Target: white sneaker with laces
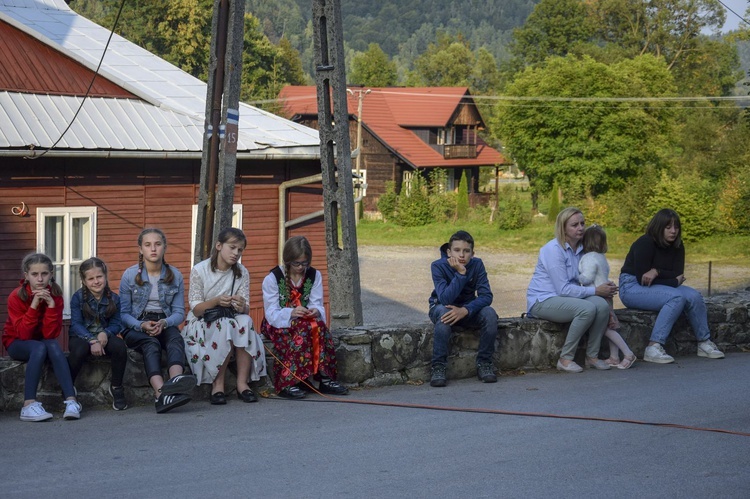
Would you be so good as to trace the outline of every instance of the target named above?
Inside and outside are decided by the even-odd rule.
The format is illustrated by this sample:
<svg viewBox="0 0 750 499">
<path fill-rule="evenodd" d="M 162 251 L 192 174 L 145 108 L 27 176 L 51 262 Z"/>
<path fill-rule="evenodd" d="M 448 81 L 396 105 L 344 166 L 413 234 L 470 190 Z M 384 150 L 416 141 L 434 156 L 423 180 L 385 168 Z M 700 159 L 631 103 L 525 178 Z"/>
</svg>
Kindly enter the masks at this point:
<svg viewBox="0 0 750 499">
<path fill-rule="evenodd" d="M 704 357 L 714 359 L 719 359 L 725 357 L 724 353 L 720 351 L 714 343 L 710 340 L 706 340 L 698 343 L 697 352 L 698 357 Z"/>
<path fill-rule="evenodd" d="M 65 420 L 74 420 L 80 419 L 82 408 L 81 404 L 74 400 L 65 400 L 64 402 L 66 407 L 63 416 Z"/>
<path fill-rule="evenodd" d="M 54 417 L 53 415 L 45 410 L 40 402 L 36 401 L 27 406 L 22 407 L 20 415 L 20 420 L 30 422 L 39 422 L 48 420 Z"/>
<path fill-rule="evenodd" d="M 662 345 L 656 344 L 657 345 L 648 346 L 645 350 L 644 361 L 648 362 L 665 364 L 674 362 L 674 358 L 666 353 Z"/>
</svg>

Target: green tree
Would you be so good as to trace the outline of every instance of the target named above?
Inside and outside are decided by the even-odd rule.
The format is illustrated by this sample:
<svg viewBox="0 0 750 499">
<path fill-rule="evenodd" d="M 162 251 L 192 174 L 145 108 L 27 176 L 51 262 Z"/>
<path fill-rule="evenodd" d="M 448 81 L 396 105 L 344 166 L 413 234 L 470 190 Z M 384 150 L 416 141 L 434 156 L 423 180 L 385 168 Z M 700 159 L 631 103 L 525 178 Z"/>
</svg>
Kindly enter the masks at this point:
<svg viewBox="0 0 750 499">
<path fill-rule="evenodd" d="M 558 184 L 559 183 L 555 182 L 552 184 L 552 188 L 550 192 L 550 202 L 547 219 L 551 222 L 555 222 L 557 216 L 561 210 L 559 195 L 559 191 L 560 189 Z"/>
<path fill-rule="evenodd" d="M 390 221 L 394 220 L 396 211 L 398 206 L 398 195 L 395 190 L 395 181 L 385 181 L 385 193 L 380 196 L 377 203 L 378 210 L 386 221 Z"/>
<path fill-rule="evenodd" d="M 469 213 L 469 206 L 468 183 L 465 170 L 463 170 L 460 179 L 458 188 L 456 208 L 456 216 L 458 220 L 466 220 Z"/>
<path fill-rule="evenodd" d="M 647 55 L 609 65 L 597 62 L 589 57 L 577 58 L 572 56 L 550 58 L 538 68 L 530 67 L 518 75 L 506 91 L 509 96 L 539 99 L 531 102 L 527 100 L 515 102 L 508 100 L 499 102 L 494 127 L 510 154 L 526 173 L 534 190 L 548 193 L 554 180 L 558 180 L 566 198 L 574 201 L 606 192 L 613 188 L 621 188 L 646 165 L 663 167 L 666 163 L 675 121 L 671 104 L 662 102 L 641 102 L 589 100 L 584 98 L 655 97 L 674 95 L 675 86 L 663 60 Z M 549 101 L 550 96 L 569 100 Z"/>
<path fill-rule="evenodd" d="M 361 85 L 369 87 L 384 87 L 396 85 L 398 78 L 396 64 L 390 60 L 377 43 L 371 43 L 366 51 L 361 53 L 357 53 L 353 58 L 351 63 L 352 69 L 350 77 L 350 83 L 356 85 Z"/>
<path fill-rule="evenodd" d="M 653 213 L 663 208 L 672 208 L 680 215 L 682 226 L 682 238 L 687 241 L 696 241 L 711 235 L 717 227 L 716 220 L 716 187 L 696 174 L 683 175 L 671 175 L 664 170 L 660 179 L 647 203 L 648 212 Z"/>
<path fill-rule="evenodd" d="M 426 185 L 422 176 L 417 173 L 413 176 L 409 187 L 403 185 L 399 195 L 396 216 L 396 221 L 399 225 L 406 226 L 418 226 L 425 225 L 431 222 L 433 214 L 430 204 Z"/>
<path fill-rule="evenodd" d="M 468 86 L 471 80 L 474 67 L 475 57 L 467 41 L 460 36 L 456 38 L 445 34 L 440 34 L 436 43 L 431 43 L 425 52 L 414 61 L 414 71 L 407 77 L 407 86 L 426 86 L 431 87 L 446 86 L 450 87 L 463 86 Z"/>
</svg>

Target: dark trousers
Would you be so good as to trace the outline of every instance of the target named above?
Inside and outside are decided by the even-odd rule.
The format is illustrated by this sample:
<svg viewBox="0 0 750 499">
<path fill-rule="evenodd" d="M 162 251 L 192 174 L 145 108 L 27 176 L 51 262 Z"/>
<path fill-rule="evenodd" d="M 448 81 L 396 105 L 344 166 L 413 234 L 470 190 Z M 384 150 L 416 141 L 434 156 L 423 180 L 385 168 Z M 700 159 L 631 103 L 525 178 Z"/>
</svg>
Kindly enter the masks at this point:
<svg viewBox="0 0 750 499">
<path fill-rule="evenodd" d="M 498 322 L 497 313 L 488 305 L 472 316 L 467 316 L 455 324 L 459 326 L 480 329 L 480 338 L 476 361 L 478 363 L 492 363 L 492 359 L 495 349 L 495 342 L 497 334 Z M 433 350 L 432 365 L 441 364 L 446 365 L 449 351 L 449 344 L 452 333 L 452 326 L 441 322 L 440 318 L 451 309 L 441 305 L 435 305 L 429 312 L 429 317 L 435 325 L 433 339 Z"/>
<path fill-rule="evenodd" d="M 125 336 L 125 342 L 127 346 L 140 352 L 143 357 L 145 371 L 148 378 L 158 375 L 162 375 L 161 368 L 161 350 L 164 349 L 167 354 L 168 368 L 177 365 L 184 367 L 185 363 L 185 358 L 184 343 L 179 329 L 175 326 L 164 329 L 157 337 L 150 336 L 144 332 L 130 329 Z"/>
<path fill-rule="evenodd" d="M 111 385 L 117 387 L 122 386 L 127 359 L 127 348 L 124 341 L 120 338 L 116 336 L 110 336 L 104 349 L 105 354 L 110 358 L 112 371 L 111 376 Z M 90 355 L 90 345 L 88 341 L 77 336 L 71 336 L 69 340 L 69 350 L 68 361 L 70 368 L 71 376 L 74 383 L 85 361 Z"/>
<path fill-rule="evenodd" d="M 25 377 L 24 396 L 25 400 L 31 400 L 36 399 L 37 390 L 45 360 L 49 359 L 62 390 L 65 398 L 76 396 L 74 389 L 69 366 L 61 347 L 56 339 L 34 340 L 23 340 L 15 339 L 6 350 L 12 359 L 27 362 Z"/>
</svg>

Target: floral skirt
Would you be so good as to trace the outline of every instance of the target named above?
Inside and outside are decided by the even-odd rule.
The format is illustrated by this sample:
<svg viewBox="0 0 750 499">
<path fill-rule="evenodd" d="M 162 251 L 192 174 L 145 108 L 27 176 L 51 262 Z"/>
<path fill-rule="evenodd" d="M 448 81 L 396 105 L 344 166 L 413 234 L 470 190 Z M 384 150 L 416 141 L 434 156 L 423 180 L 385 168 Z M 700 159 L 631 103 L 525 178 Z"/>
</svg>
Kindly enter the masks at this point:
<svg viewBox="0 0 750 499">
<path fill-rule="evenodd" d="M 284 329 L 273 328 L 264 318 L 261 327 L 261 332 L 272 341 L 277 359 L 274 363 L 274 388 L 278 392 L 287 387 L 292 386 L 317 374 L 334 379 L 337 375 L 335 353 L 332 336 L 324 323 L 318 323 L 318 328 L 314 328 L 311 322 L 306 320 L 292 320 L 291 327 Z M 312 335 L 316 334 L 314 330 L 318 330 L 320 349 L 317 372 L 314 372 Z"/>
<path fill-rule="evenodd" d="M 251 358 L 250 380 L 256 381 L 266 374 L 266 361 L 262 341 L 259 335 L 253 328 L 252 320 L 249 315 L 242 314 L 232 318 L 222 318 L 213 322 L 207 322 L 198 318 L 193 318 L 188 321 L 182 332 L 187 357 L 193 373 L 197 378 L 198 384 L 205 383 L 211 383 L 216 377 L 221 366 L 234 347 L 244 348 L 249 354 Z"/>
</svg>

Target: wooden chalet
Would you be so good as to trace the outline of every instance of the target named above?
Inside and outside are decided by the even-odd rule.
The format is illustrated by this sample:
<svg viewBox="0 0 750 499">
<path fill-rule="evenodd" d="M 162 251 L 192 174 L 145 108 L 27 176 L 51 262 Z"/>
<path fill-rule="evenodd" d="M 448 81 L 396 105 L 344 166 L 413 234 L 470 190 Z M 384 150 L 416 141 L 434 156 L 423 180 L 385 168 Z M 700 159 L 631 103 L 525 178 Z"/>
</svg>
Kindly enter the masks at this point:
<svg viewBox="0 0 750 499">
<path fill-rule="evenodd" d="M 56 278 L 65 291 L 67 319 L 69 297 L 79 288 L 78 264 L 94 255 L 108 262 L 111 289 L 117 290 L 123 270 L 138 261 L 137 236 L 144 227 L 160 227 L 168 237 L 166 260 L 184 274 L 187 287 L 191 266 L 204 124 L 206 84 L 115 34 L 88 97 L 84 99 L 110 32 L 75 13 L 61 0 L 0 0 L 0 239 L 0 326 L 7 320 L 7 298 L 22 277 L 20 266 L 24 255 L 36 251 L 46 252 L 56 263 Z M 237 172 L 234 196 L 235 223 L 249 238 L 242 262 L 251 273 L 251 313 L 258 328 L 262 317 L 261 279 L 279 262 L 280 245 L 288 236 L 302 234 L 310 238 L 314 253 L 313 265 L 322 271 L 327 286 L 319 142 L 317 131 L 244 104 L 240 108 Z M 308 178 L 307 183 L 286 189 L 285 182 Z"/>
<path fill-rule="evenodd" d="M 446 169 L 449 173 L 446 187 L 449 191 L 457 188 L 462 172 L 466 170 L 470 193 L 478 193 L 479 167 L 507 164 L 503 155 L 485 143 L 478 134 L 485 124 L 468 89 L 463 87 L 395 88 L 372 88 L 350 87 L 348 93 L 348 110 L 351 118 L 350 131 L 352 147 L 356 149 L 358 129 L 357 110 L 361 108 L 361 148 L 358 169 L 366 186 L 364 205 L 367 211 L 377 211 L 377 201 L 384 192 L 387 180 L 395 182 L 397 192 L 417 173 L 424 175 L 437 168 Z M 287 86 L 279 93 L 284 117 L 311 127 L 318 128 L 316 88 L 312 86 Z M 357 160 L 353 159 L 355 170 Z"/>
</svg>

